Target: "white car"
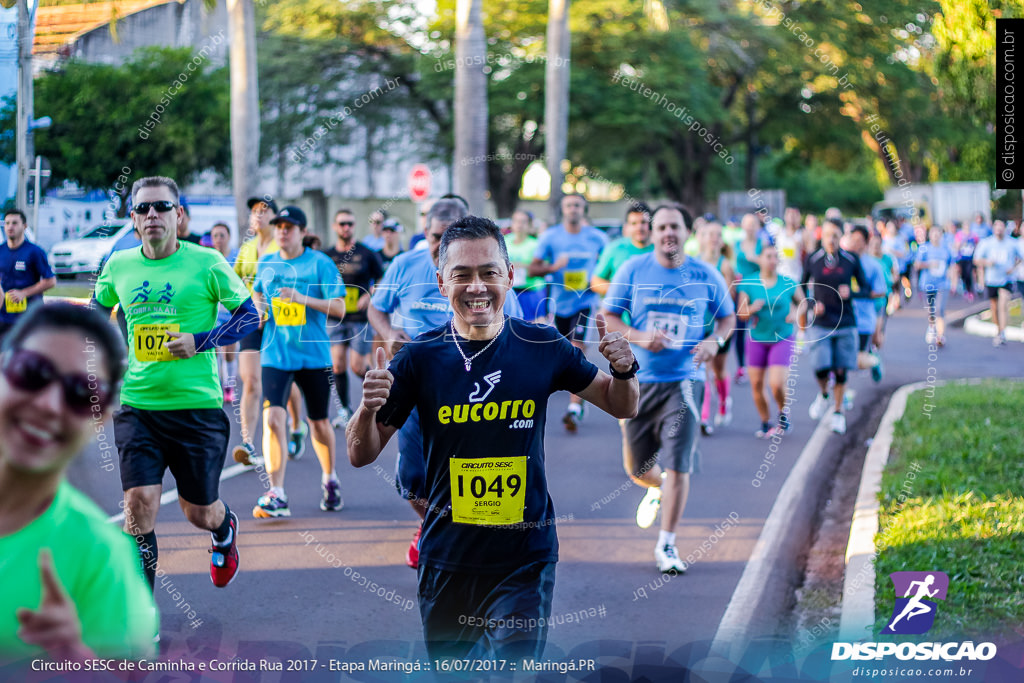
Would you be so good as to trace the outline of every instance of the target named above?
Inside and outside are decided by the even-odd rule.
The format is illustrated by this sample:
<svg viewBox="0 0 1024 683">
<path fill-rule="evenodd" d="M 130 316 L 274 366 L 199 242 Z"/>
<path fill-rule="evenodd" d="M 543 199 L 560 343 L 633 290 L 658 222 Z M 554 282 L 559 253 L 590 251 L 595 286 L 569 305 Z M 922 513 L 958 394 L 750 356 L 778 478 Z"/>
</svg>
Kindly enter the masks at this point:
<svg viewBox="0 0 1024 683">
<path fill-rule="evenodd" d="M 76 239 L 60 241 L 51 248 L 49 255 L 50 264 L 57 277 L 72 277 L 77 274 L 97 272 L 104 258 L 119 239 L 132 230 L 131 220 L 99 224 L 81 237 Z"/>
</svg>

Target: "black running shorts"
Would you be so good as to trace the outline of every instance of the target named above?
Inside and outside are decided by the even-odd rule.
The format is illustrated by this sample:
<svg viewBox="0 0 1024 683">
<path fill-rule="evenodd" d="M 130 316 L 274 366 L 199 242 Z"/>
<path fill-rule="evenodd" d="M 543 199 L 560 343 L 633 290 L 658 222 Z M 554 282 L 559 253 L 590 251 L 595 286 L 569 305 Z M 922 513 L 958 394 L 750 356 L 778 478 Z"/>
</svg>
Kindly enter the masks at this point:
<svg viewBox="0 0 1024 683">
<path fill-rule="evenodd" d="M 567 338 L 570 342 L 577 341 L 581 342 L 584 341 L 591 312 L 591 308 L 587 308 L 568 316 L 564 317 L 556 315 L 554 319 L 556 328 L 560 334 Z"/>
<path fill-rule="evenodd" d="M 261 350 L 261 347 L 263 335 L 263 328 L 259 327 L 251 332 L 240 340 L 240 351 L 254 350 L 258 352 Z"/>
<path fill-rule="evenodd" d="M 286 407 L 293 380 L 301 391 L 306 403 L 307 414 L 310 420 L 323 420 L 328 418 L 333 379 L 333 372 L 331 367 L 315 369 L 304 369 L 291 371 L 266 366 L 262 367 L 262 381 L 265 404 L 271 407 Z"/>
<path fill-rule="evenodd" d="M 218 500 L 220 475 L 224 465 L 230 433 L 230 424 L 227 416 L 222 408 L 173 410 L 144 410 L 125 405 L 113 415 L 115 441 L 119 454 L 122 490 L 161 483 L 168 467 L 175 479 L 180 498 L 195 505 L 210 505 Z"/>
</svg>

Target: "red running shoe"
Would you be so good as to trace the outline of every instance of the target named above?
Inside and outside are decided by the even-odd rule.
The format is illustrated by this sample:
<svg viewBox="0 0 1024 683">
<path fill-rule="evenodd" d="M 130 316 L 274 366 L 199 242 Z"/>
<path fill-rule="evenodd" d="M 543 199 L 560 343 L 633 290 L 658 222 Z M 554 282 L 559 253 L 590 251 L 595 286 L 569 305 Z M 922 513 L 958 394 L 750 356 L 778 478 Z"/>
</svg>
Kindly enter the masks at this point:
<svg viewBox="0 0 1024 683">
<path fill-rule="evenodd" d="M 234 512 L 231 512 L 229 523 L 232 531 L 230 544 L 225 547 L 214 544 L 210 547 L 211 559 L 211 580 L 216 587 L 224 588 L 231 583 L 237 574 L 239 563 L 239 557 L 237 549 L 238 520 Z"/>
<path fill-rule="evenodd" d="M 406 564 L 413 569 L 418 569 L 419 551 L 418 546 L 420 541 L 422 530 L 422 524 L 417 530 L 407 551 L 406 556 Z"/>
</svg>

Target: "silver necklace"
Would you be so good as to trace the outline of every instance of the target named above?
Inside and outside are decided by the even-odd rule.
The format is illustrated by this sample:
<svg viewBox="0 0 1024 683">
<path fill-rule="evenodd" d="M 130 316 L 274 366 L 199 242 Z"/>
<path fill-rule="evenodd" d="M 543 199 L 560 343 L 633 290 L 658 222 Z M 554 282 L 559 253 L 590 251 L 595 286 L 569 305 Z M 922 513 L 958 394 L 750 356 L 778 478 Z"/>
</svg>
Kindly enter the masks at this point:
<svg viewBox="0 0 1024 683">
<path fill-rule="evenodd" d="M 481 350 L 469 357 L 466 356 L 459 344 L 457 335 L 454 328 L 454 320 L 451 321 L 450 325 L 454 343 L 464 361 L 465 370 L 470 373 L 472 361 L 483 353 L 497 340 L 503 330 L 505 318 L 502 316 L 501 324 L 496 334 Z"/>
</svg>

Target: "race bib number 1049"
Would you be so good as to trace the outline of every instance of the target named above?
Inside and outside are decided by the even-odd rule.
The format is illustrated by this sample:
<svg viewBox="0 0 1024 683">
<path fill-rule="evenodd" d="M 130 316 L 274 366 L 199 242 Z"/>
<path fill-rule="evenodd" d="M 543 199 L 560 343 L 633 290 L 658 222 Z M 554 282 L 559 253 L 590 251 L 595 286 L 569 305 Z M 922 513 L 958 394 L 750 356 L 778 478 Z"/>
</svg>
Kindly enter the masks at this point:
<svg viewBox="0 0 1024 683">
<path fill-rule="evenodd" d="M 523 522 L 524 516 L 526 471 L 526 455 L 503 458 L 453 458 L 449 460 L 453 522 L 480 525 L 505 525 Z"/>
</svg>

